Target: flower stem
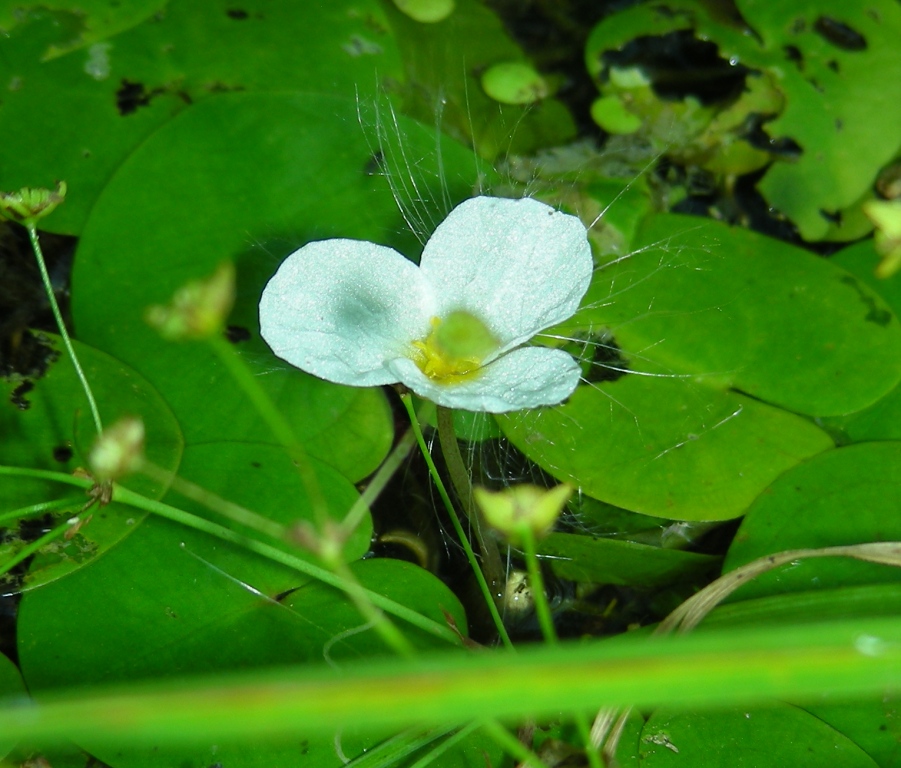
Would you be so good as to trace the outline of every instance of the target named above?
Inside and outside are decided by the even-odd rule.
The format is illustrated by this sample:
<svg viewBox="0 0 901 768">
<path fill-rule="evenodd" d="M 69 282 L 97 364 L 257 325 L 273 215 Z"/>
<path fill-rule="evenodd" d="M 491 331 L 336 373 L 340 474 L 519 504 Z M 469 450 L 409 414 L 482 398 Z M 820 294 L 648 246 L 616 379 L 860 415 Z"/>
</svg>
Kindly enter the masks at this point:
<svg viewBox="0 0 901 768">
<path fill-rule="evenodd" d="M 558 637 L 553 622 L 537 551 L 536 537 L 531 527 L 524 525 L 519 532 L 522 543 L 532 596 L 540 628 L 545 641 L 550 646 L 558 645 Z M 577 711 L 574 715 L 575 725 L 585 747 L 587 758 L 591 768 L 602 768 L 598 750 L 592 746 L 589 725 L 583 713 Z"/>
<path fill-rule="evenodd" d="M 221 335 L 209 336 L 210 345 L 294 461 L 302 481 L 309 495 L 314 515 L 322 535 L 328 535 L 325 531 L 337 531 L 331 526 L 328 508 L 321 486 L 310 458 L 267 393 L 247 368 L 240 357 Z M 340 555 L 326 557 L 324 562 L 339 580 L 339 586 L 390 648 L 400 655 L 409 657 L 415 654 L 414 647 L 370 597 L 372 593 L 362 587 Z M 352 507 L 344 521 L 339 535 L 348 535 L 359 522 L 367 507 L 360 498 Z M 240 508 L 231 510 L 236 513 Z"/>
<path fill-rule="evenodd" d="M 457 496 L 474 532 L 482 558 L 482 566 L 493 595 L 497 595 L 502 591 L 505 580 L 505 572 L 496 543 L 490 536 L 486 536 L 487 527 L 480 512 L 473 501 L 472 485 L 462 457 L 453 425 L 453 411 L 438 405 L 437 412 L 437 423 L 439 440 L 447 468 Z"/>
<path fill-rule="evenodd" d="M 76 523 L 84 519 L 86 510 L 82 509 L 71 518 L 67 519 L 39 538 L 22 547 L 0 565 L 0 576 L 4 575 L 45 546 L 65 535 Z"/>
<path fill-rule="evenodd" d="M 409 453 L 416 441 L 412 427 L 400 439 L 391 452 L 368 482 L 365 489 L 354 503 L 341 522 L 339 527 L 343 535 L 347 536 L 357 527 L 372 504 L 382 491 Z"/>
<path fill-rule="evenodd" d="M 28 224 L 27 229 L 34 254 L 35 254 L 42 280 L 60 335 L 86 396 L 98 436 L 104 430 L 98 408 L 89 383 L 77 357 L 60 310 L 45 263 L 36 228 L 33 224 Z"/>
<path fill-rule="evenodd" d="M 4 513 L 0 517 L 0 525 L 6 525 L 11 521 L 42 514 L 49 512 L 54 512 L 63 509 L 77 507 L 83 505 L 83 499 L 75 497 L 70 497 L 59 500 L 46 502 L 42 502 L 17 509 Z"/>
<path fill-rule="evenodd" d="M 530 527 L 523 525 L 520 531 L 530 587 L 537 617 L 543 638 L 548 645 L 555 645 L 558 641 L 545 588 L 543 577 L 537 555 L 536 543 L 534 534 Z"/>
<path fill-rule="evenodd" d="M 206 519 L 189 513 L 162 502 L 153 500 L 115 483 L 113 490 L 113 500 L 154 514 L 244 548 L 268 559 L 293 569 L 307 576 L 339 589 L 345 589 L 345 583 L 332 572 L 273 546 L 242 535 Z M 361 587 L 367 598 L 377 607 L 416 627 L 425 632 L 455 645 L 460 645 L 459 637 L 453 630 L 383 595 Z M 0 476 L 26 477 L 53 481 L 89 490 L 94 480 L 51 470 L 0 465 Z"/>
<path fill-rule="evenodd" d="M 402 657 L 411 658 L 417 654 L 414 647 L 382 610 L 375 605 L 369 596 L 369 592 L 359 583 L 344 560 L 339 560 L 332 564 L 333 573 L 341 580 L 341 588 L 350 599 L 359 612 L 379 635 L 388 646 Z"/>
<path fill-rule="evenodd" d="M 489 736 L 505 751 L 516 759 L 518 765 L 524 768 L 547 768 L 546 764 L 541 760 L 539 756 L 514 736 L 502 725 L 495 719 L 485 719 L 481 721 L 481 729 Z"/>
<path fill-rule="evenodd" d="M 116 484 L 114 488 L 114 500 L 149 512 L 247 549 L 266 558 L 284 565 L 319 581 L 349 593 L 354 587 L 347 584 L 343 578 L 331 571 L 270 545 L 245 536 L 205 519 L 158 501 L 154 501 Z M 457 644 L 460 642 L 452 630 L 420 614 L 397 602 L 357 584 L 356 589 L 365 596 L 367 600 L 378 608 L 394 615 L 428 633 Z"/>
<path fill-rule="evenodd" d="M 4 466 L 0 465 L 0 476 L 6 476 L 25 477 L 33 479 L 47 480 L 77 487 L 87 490 L 94 486 L 94 481 L 90 477 L 64 473 L 53 470 L 26 467 Z"/>
<path fill-rule="evenodd" d="M 139 471 L 154 480 L 168 486 L 177 493 L 238 524 L 279 541 L 289 541 L 288 529 L 270 519 L 215 494 L 196 484 L 182 478 L 145 459 L 141 459 Z"/>
<path fill-rule="evenodd" d="M 504 626 L 495 601 L 472 547 L 459 519 L 453 504 L 432 458 L 423 436 L 419 419 L 413 406 L 411 396 L 407 394 L 400 397 L 409 415 L 414 433 L 424 459 L 441 498 L 449 515 L 475 575 L 500 638 L 506 647 L 513 649 L 513 645 Z"/>
<path fill-rule="evenodd" d="M 211 347 L 269 427 L 273 434 L 293 459 L 305 488 L 309 495 L 314 517 L 321 526 L 328 518 L 328 509 L 319 481 L 308 454 L 301 445 L 284 417 L 279 411 L 268 394 L 259 383 L 230 344 L 219 334 L 207 337 Z"/>
</svg>

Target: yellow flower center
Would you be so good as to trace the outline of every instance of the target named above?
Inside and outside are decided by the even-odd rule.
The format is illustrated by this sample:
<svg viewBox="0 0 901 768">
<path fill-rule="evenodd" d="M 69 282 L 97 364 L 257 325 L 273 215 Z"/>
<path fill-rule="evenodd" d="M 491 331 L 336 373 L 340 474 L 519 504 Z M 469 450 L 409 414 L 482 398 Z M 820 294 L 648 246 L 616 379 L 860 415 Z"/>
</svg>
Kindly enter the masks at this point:
<svg viewBox="0 0 901 768">
<path fill-rule="evenodd" d="M 433 317 L 431 321 L 432 331 L 422 340 L 413 342 L 414 352 L 414 361 L 426 376 L 436 381 L 451 384 L 475 377 L 480 369 L 485 358 L 499 348 L 500 344 L 481 320 L 465 311 L 453 311 L 444 318 Z"/>
</svg>

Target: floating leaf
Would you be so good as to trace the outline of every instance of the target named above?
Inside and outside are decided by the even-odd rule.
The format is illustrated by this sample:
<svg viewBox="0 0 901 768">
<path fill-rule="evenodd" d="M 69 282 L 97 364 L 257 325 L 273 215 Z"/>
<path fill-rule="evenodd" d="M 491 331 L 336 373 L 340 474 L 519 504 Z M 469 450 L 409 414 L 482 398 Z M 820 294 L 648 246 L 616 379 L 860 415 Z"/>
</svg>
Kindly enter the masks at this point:
<svg viewBox="0 0 901 768">
<path fill-rule="evenodd" d="M 133 0 L 127 3 L 110 3 L 105 0 L 80 0 L 77 9 L 73 9 L 70 0 L 42 0 L 34 3 L 19 2 L 14 6 L 4 6 L 0 11 L 0 30 L 7 34 L 15 34 L 19 26 L 31 22 L 42 14 L 47 14 L 56 29 L 56 41 L 47 48 L 42 59 L 49 59 L 78 48 L 82 48 L 133 27 L 159 12 L 167 5 L 168 0 Z"/>
<path fill-rule="evenodd" d="M 722 520 L 740 516 L 756 496 L 787 468 L 834 445 L 828 435 L 805 420 L 737 393 L 716 390 L 683 378 L 654 378 L 627 376 L 615 382 L 580 387 L 567 404 L 555 408 L 497 417 L 503 430 L 517 448 L 555 477 L 576 483 L 585 494 L 642 514 L 682 520 Z"/>
<path fill-rule="evenodd" d="M 54 358 L 45 374 L 27 385 L 5 382 L 0 385 L 5 397 L 0 413 L 0 464 L 28 469 L 42 469 L 68 473 L 88 466 L 86 454 L 96 437 L 81 383 L 56 337 L 52 337 L 48 351 Z M 74 346 L 107 426 L 124 416 L 140 417 L 146 430 L 145 456 L 165 472 L 177 472 L 183 451 L 182 435 L 174 416 L 156 390 L 135 371 L 113 358 L 76 340 Z M 15 583 L 15 589 L 33 589 L 86 565 L 132 532 L 147 513 L 115 502 L 93 511 L 91 519 L 70 532 L 70 539 L 61 536 L 37 552 L 22 583 Z M 58 526 L 76 514 L 89 499 L 75 488 L 46 480 L 18 477 L 0 482 L 0 515 L 38 503 L 69 500 L 68 504 L 47 512 L 1 519 L 8 533 L 0 547 L 0 565 L 45 531 Z M 156 500 L 166 492 L 166 484 L 136 473 L 121 480 L 125 487 Z"/>
<path fill-rule="evenodd" d="M 671 214 L 651 218 L 633 242 L 634 254 L 599 269 L 580 312 L 562 327 L 568 335 L 591 334 L 606 328 L 632 370 L 665 375 L 691 375 L 712 388 L 732 388 L 783 408 L 813 416 L 837 415 L 860 410 L 888 392 L 901 380 L 901 325 L 881 297 L 847 272 L 800 249 L 760 235 L 712 221 Z"/>
<path fill-rule="evenodd" d="M 481 83 L 485 92 L 489 97 L 502 104 L 515 105 L 532 104 L 542 100 L 550 94 L 551 89 L 545 78 L 530 64 L 523 62 L 501 62 L 490 67 L 482 74 Z"/>
<path fill-rule="evenodd" d="M 49 231 L 78 234 L 103 186 L 131 151 L 174 115 L 204 99 L 230 91 L 304 91 L 370 98 L 379 87 L 379 80 L 401 77 L 396 47 L 377 0 L 335 0 L 327 4 L 275 3 L 259 0 L 192 2 L 188 0 L 170 0 L 159 14 L 152 13 L 154 3 L 118 3 L 79 3 L 79 12 L 66 2 L 63 12 L 36 12 L 14 27 L 9 38 L 0 37 L 0 79 L 6 89 L 0 111 L 5 125 L 28 125 L 28 130 L 6 131 L 0 152 L 5 188 L 51 184 L 62 178 L 69 182 L 70 198 L 48 224 Z M 44 61 L 48 49 L 67 50 L 103 35 L 103 41 Z"/>
<path fill-rule="evenodd" d="M 660 710 L 651 716 L 641 733 L 641 766 L 649 768 L 660 768 L 687 764 L 709 768 L 729 768 L 746 761 L 758 768 L 778 768 L 788 765 L 798 768 L 820 768 L 825 765 L 839 765 L 849 768 L 877 768 L 872 759 L 848 738 L 800 708 L 776 702 L 769 705 L 707 712 Z"/>
<path fill-rule="evenodd" d="M 725 573 L 759 557 L 787 550 L 901 540 L 901 517 L 897 512 L 901 503 L 901 481 L 897 469 L 901 462 L 901 443 L 886 441 L 854 445 L 826 452 L 796 467 L 776 480 L 749 510 L 727 554 L 723 569 Z M 847 586 L 901 581 L 901 568 L 860 562 L 849 558 L 831 557 L 801 560 L 763 575 L 741 588 L 736 597 L 742 599 L 764 595 Z"/>
<path fill-rule="evenodd" d="M 591 115 L 593 120 L 608 133 L 615 134 L 630 134 L 636 132 L 642 126 L 642 121 L 636 114 L 629 112 L 622 100 L 616 96 L 607 96 L 595 100 L 591 107 Z"/>
<path fill-rule="evenodd" d="M 217 495 L 229 502 L 237 504 L 289 529 L 303 521 L 317 522 L 311 498 L 311 490 L 306 487 L 292 460 L 281 447 L 256 443 L 212 442 L 186 447 L 180 471 L 203 489 L 214 489 Z M 358 498 L 359 494 L 350 482 L 334 468 L 320 461 L 307 457 L 318 485 L 315 490 L 322 498 L 333 520 L 340 521 Z M 181 509 L 215 521 L 250 537 L 259 536 L 252 528 L 224 518 L 199 500 L 185 498 L 175 489 L 168 494 L 165 501 Z M 369 550 L 372 533 L 372 519 L 366 514 L 343 549 L 344 558 L 349 561 L 359 559 Z M 314 559 L 312 553 L 292 547 L 287 541 L 269 542 L 305 559 Z"/>
<path fill-rule="evenodd" d="M 870 406 L 858 412 L 844 416 L 823 420 L 824 425 L 835 432 L 842 442 L 853 442 L 869 440 L 901 440 L 901 384 Z M 879 258 L 872 240 L 866 240 L 844 249 L 832 257 L 831 261 L 846 269 L 862 283 L 882 296 L 896 314 L 901 310 L 901 281 L 897 276 L 889 279 L 879 279 L 874 275 Z"/>
<path fill-rule="evenodd" d="M 901 327 L 885 301 L 850 274 L 790 245 L 716 223 L 672 215 L 655 217 L 641 230 L 632 257 L 614 260 L 598 270 L 580 313 L 548 334 L 549 339 L 574 339 L 573 349 L 587 354 L 586 375 L 619 379 L 584 386 L 569 403 L 557 409 L 512 415 L 498 420 L 517 447 L 553 475 L 580 484 L 587 494 L 633 511 L 685 520 L 715 520 L 738 516 L 782 471 L 832 445 L 826 434 L 807 421 L 773 406 L 817 416 L 855 412 L 888 393 L 901 378 Z M 593 361 L 592 357 L 606 354 L 617 359 Z"/>
<path fill-rule="evenodd" d="M 393 0 L 396 7 L 411 18 L 421 23 L 436 23 L 444 20 L 453 12 L 455 5 L 454 0 Z"/>
<path fill-rule="evenodd" d="M 901 715 L 901 703 L 897 695 L 888 694 L 872 699 L 849 701 L 836 701 L 835 696 L 828 696 L 804 705 L 804 709 L 853 741 L 871 757 L 880 766 L 887 768 L 901 763 L 901 727 L 898 722 Z"/>
</svg>

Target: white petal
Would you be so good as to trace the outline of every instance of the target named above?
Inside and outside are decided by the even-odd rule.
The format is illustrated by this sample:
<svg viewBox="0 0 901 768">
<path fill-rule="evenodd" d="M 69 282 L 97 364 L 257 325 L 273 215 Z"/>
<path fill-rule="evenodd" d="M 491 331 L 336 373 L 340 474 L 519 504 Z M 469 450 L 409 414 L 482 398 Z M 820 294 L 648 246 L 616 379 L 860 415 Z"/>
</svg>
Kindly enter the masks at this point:
<svg viewBox="0 0 901 768">
<path fill-rule="evenodd" d="M 479 317 L 501 341 L 503 351 L 521 343 L 543 329 L 567 319 L 573 315 L 591 280 L 593 265 L 586 229 L 580 220 L 530 198 L 514 200 L 500 198 L 478 197 L 466 201 L 453 210 L 436 230 L 426 245 L 421 259 L 420 268 L 432 286 L 443 314 L 454 309 L 463 309 Z"/>
<path fill-rule="evenodd" d="M 424 337 L 429 331 L 429 320 L 436 313 L 430 290 L 417 266 L 392 249 L 363 241 L 332 239 L 307 244 L 286 259 L 264 289 L 260 303 L 260 321 L 262 335 L 276 355 L 299 368 L 329 381 L 356 386 L 374 386 L 396 382 L 398 378 L 385 367 L 387 361 L 408 354 L 410 341 Z"/>
<path fill-rule="evenodd" d="M 535 346 L 514 349 L 483 368 L 477 378 L 456 384 L 444 385 L 429 379 L 410 359 L 398 359 L 388 365 L 396 373 L 398 379 L 418 395 L 445 407 L 480 412 L 500 413 L 558 404 L 571 395 L 577 386 L 581 375 L 581 369 L 572 356 L 561 350 Z"/>
</svg>

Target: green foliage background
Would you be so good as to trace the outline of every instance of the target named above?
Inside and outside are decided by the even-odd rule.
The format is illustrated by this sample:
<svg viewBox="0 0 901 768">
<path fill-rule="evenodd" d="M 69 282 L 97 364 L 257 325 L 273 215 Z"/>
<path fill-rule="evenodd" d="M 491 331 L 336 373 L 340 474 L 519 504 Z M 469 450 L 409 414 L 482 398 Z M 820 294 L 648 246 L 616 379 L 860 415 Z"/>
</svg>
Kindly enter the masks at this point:
<svg viewBox="0 0 901 768">
<path fill-rule="evenodd" d="M 582 491 L 572 510 L 584 527 L 557 531 L 540 544 L 549 571 L 587 591 L 601 584 L 648 590 L 662 603 L 683 598 L 721 563 L 724 573 L 776 551 L 901 540 L 900 438 L 901 331 L 897 282 L 872 278 L 878 259 L 861 205 L 877 197 L 876 178 L 900 159 L 901 92 L 901 12 L 898 3 L 647 2 L 583 23 L 578 4 L 559 3 L 568 52 L 521 45 L 501 21 L 507 5 L 460 0 L 446 21 L 422 26 L 386 0 L 107 3 L 58 1 L 0 8 L 0 188 L 68 183 L 68 200 L 41 226 L 76 239 L 70 307 L 80 354 L 108 424 L 123 414 L 140 416 L 148 428 L 147 455 L 158 467 L 287 526 L 314 517 L 309 492 L 218 356 L 200 343 L 167 343 L 144 323 L 144 311 L 228 259 L 238 267 L 235 349 L 301 440 L 333 516 L 343 516 L 399 436 L 388 392 L 339 387 L 286 367 L 259 338 L 256 308 L 262 287 L 284 257 L 307 240 L 346 236 L 391 245 L 415 260 L 422 241 L 455 203 L 479 193 L 537 196 L 591 221 L 598 270 L 580 312 L 539 342 L 563 346 L 583 360 L 587 382 L 561 407 L 505 415 L 487 428 L 553 479 L 572 482 Z M 473 671 L 445 621 L 467 628 L 464 605 L 433 573 L 397 559 L 365 559 L 373 529 L 368 514 L 345 545 L 344 557 L 362 586 L 423 618 L 400 624 L 419 655 L 410 668 L 394 660 L 345 595 L 304 569 L 314 556 L 281 542 L 286 562 L 117 501 L 72 536 L 43 546 L 7 590 L 24 592 L 16 624 L 16 664 L 0 655 L 0 751 L 14 765 L 39 750 L 54 767 L 85 765 L 90 754 L 112 767 L 338 765 L 333 729 L 352 764 L 513 765 L 489 727 L 455 730 L 468 718 L 540 716 L 540 741 L 580 744 L 570 725 L 550 713 L 634 702 L 647 707 L 646 718 L 632 716 L 618 755 L 623 765 L 735 765 L 734 754 L 753 754 L 754 765 L 897 765 L 900 758 L 898 569 L 834 557 L 789 564 L 745 586 L 700 629 L 691 664 L 637 633 L 549 649 L 520 663 L 494 650 L 499 676 Z M 30 470 L 68 473 L 85 466 L 92 434 L 74 371 L 62 356 L 35 382 L 24 411 L 13 403 L 22 377 L 9 377 L 0 414 L 0 464 L 9 468 L 0 487 L 0 565 L 26 551 L 23 522 L 42 513 L 57 528 L 84 504 L 80 492 Z M 200 700 L 196 727 L 151 726 L 144 683 L 164 681 L 188 718 L 198 675 L 215 687 L 236 673 L 315 682 L 325 702 L 328 685 L 383 672 L 386 717 L 342 688 L 330 722 L 278 719 L 294 711 L 268 696 L 244 700 L 216 725 L 214 700 Z M 660 97 L 647 68 L 637 77 L 629 46 L 645 38 L 704 41 L 731 72 L 746 67 L 739 91 L 711 102 L 689 95 Z M 490 65 L 510 61 L 533 63 L 547 78 L 547 97 L 527 106 L 496 103 L 483 92 L 480 77 Z M 82 704 L 95 687 L 134 691 L 130 722 L 112 739 Z M 754 186 L 792 242 L 758 234 L 731 192 L 742 182 Z M 611 133 L 604 148 L 590 143 L 565 57 L 582 59 L 596 119 Z M 210 521 L 211 511 L 142 474 L 123 481 L 127 489 Z M 736 641 L 765 654 L 774 685 L 744 686 L 742 656 L 717 657 Z M 618 699 L 604 698 L 610 668 L 591 664 L 635 653 L 633 685 Z M 703 531 L 742 520 L 725 553 L 691 551 Z M 719 195 L 707 218 L 682 214 L 699 174 Z M 567 674 L 578 680 L 579 664 L 593 687 L 548 710 Z M 468 711 L 444 687 L 455 674 L 468 685 Z M 58 697 L 74 703 L 70 718 L 52 719 Z M 843 621 L 831 634 L 806 627 L 821 618 Z M 48 714 L 32 718 L 20 695 L 25 690 Z M 614 376 L 594 350 L 615 347 Z M 649 671 L 679 682 L 664 691 Z M 700 714 L 692 704 L 723 704 Z"/>
</svg>

